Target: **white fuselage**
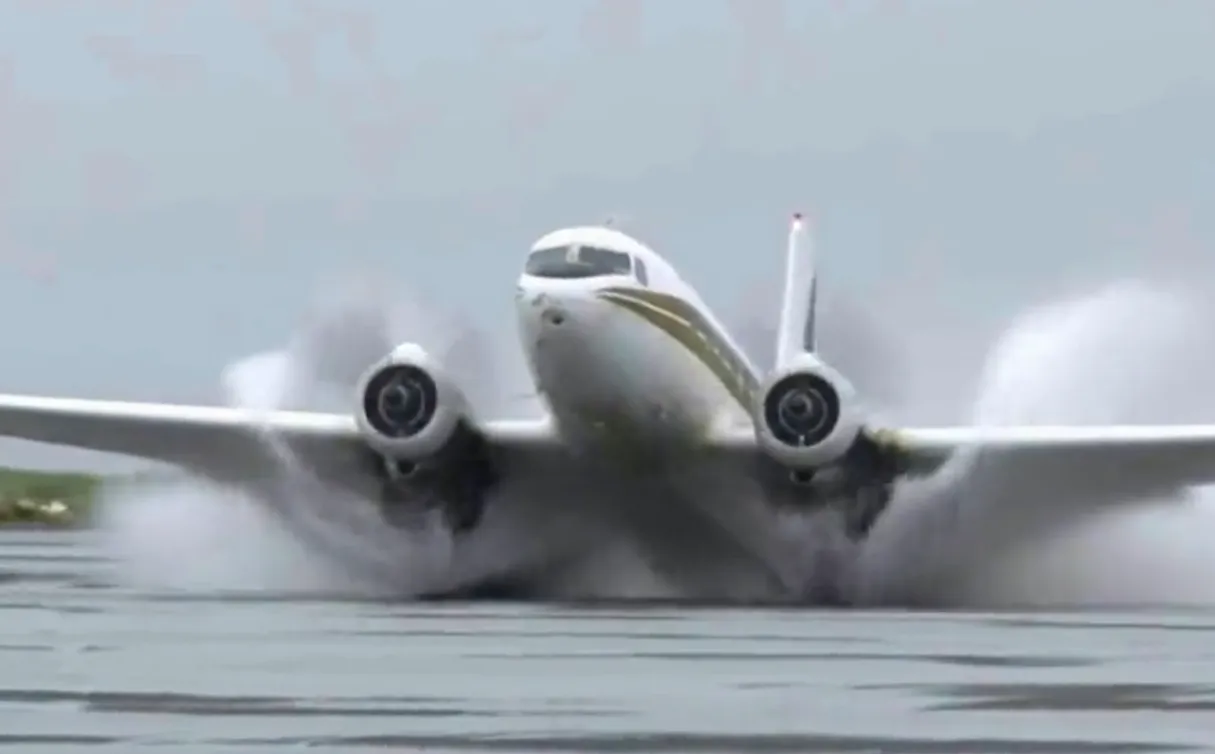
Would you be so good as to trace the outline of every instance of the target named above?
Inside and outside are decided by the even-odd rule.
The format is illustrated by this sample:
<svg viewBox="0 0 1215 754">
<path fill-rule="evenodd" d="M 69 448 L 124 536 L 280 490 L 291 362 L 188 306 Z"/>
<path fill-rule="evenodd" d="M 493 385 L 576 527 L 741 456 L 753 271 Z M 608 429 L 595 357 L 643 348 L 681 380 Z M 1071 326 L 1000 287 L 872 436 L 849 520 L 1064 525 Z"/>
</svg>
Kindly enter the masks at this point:
<svg viewBox="0 0 1215 754">
<path fill-rule="evenodd" d="M 581 244 L 630 254 L 646 271 L 579 277 L 544 276 L 525 272 L 518 281 L 517 304 L 521 340 L 535 384 L 564 440 L 571 449 L 607 460 L 662 459 L 665 451 L 689 447 L 718 423 L 749 421 L 748 405 L 757 383 L 753 368 L 694 291 L 657 254 L 623 234 L 604 228 L 586 228 L 555 232 L 537 242 L 533 252 Z"/>
<path fill-rule="evenodd" d="M 696 293 L 659 255 L 622 233 L 603 228 L 576 228 L 550 234 L 537 242 L 517 288 L 517 306 L 522 344 L 537 388 L 565 448 L 581 458 L 573 468 L 589 471 L 576 495 L 607 504 L 607 519 L 625 527 L 649 558 L 674 558 L 680 565 L 668 573 L 688 594 L 800 595 L 802 588 L 795 561 L 782 557 L 790 541 L 750 475 L 737 473 L 737 466 L 706 464 L 697 449 L 725 424 L 751 425 L 753 408 L 761 388 L 754 367 Z"/>
</svg>

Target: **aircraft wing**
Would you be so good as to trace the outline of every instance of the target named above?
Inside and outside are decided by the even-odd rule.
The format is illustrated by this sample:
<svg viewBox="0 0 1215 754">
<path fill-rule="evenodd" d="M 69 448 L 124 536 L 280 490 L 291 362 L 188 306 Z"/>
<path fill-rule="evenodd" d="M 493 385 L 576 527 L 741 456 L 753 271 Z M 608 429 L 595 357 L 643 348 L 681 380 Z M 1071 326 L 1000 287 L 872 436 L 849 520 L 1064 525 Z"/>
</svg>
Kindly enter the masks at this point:
<svg viewBox="0 0 1215 754">
<path fill-rule="evenodd" d="M 1087 491 L 1107 490 L 1121 497 L 1169 491 L 1179 487 L 1215 483 L 1215 425 L 1120 425 L 1090 426 L 1028 425 L 1018 426 L 918 428 L 874 431 L 873 437 L 897 450 L 908 476 L 924 476 L 934 473 L 952 459 L 968 458 L 975 468 L 997 470 L 1007 482 L 1029 485 L 1037 480 L 1066 478 L 1081 481 Z M 750 428 L 732 428 L 713 445 L 729 455 L 760 453 Z"/>
<path fill-rule="evenodd" d="M 96 400 L 0 394 L 0 436 L 9 437 L 137 457 L 172 464 L 216 481 L 240 485 L 251 484 L 281 466 L 282 460 L 275 455 L 275 448 L 289 448 L 293 456 L 318 476 L 356 490 L 374 482 L 369 464 L 374 459 L 359 433 L 353 417 L 343 414 Z M 505 420 L 482 423 L 478 428 L 499 454 L 532 455 L 532 451 L 559 447 L 545 420 Z"/>
<path fill-rule="evenodd" d="M 341 414 L 13 395 L 0 395 L 0 436 L 131 456 L 172 464 L 219 482 L 241 484 L 265 475 L 280 463 L 266 435 L 280 442 L 319 476 L 338 479 L 351 488 L 367 483 L 370 456 L 351 415 Z M 952 458 L 967 456 L 976 464 L 988 464 L 1010 483 L 1026 484 L 1038 479 L 1066 477 L 1084 481 L 1085 489 L 1146 495 L 1185 486 L 1215 483 L 1215 425 L 1170 425 L 1041 426 L 914 428 L 874 432 L 875 437 L 897 449 L 909 476 L 930 475 Z M 545 420 L 484 421 L 478 428 L 507 463 L 532 464 L 561 446 Z M 748 461 L 760 453 L 751 428 L 742 425 L 717 435 L 706 450 L 724 454 L 723 461 Z"/>
<path fill-rule="evenodd" d="M 898 430 L 889 434 L 891 441 L 904 452 L 911 468 L 926 471 L 934 470 L 960 452 L 977 454 L 976 460 L 997 459 L 1011 468 L 1032 468 L 1040 474 L 1057 471 L 1079 478 L 1086 478 L 1090 485 L 1133 483 L 1135 487 L 1164 489 L 1215 482 L 1215 425 L 1102 425 L 1090 426 L 1030 425 L 1024 426 L 947 428 Z"/>
</svg>

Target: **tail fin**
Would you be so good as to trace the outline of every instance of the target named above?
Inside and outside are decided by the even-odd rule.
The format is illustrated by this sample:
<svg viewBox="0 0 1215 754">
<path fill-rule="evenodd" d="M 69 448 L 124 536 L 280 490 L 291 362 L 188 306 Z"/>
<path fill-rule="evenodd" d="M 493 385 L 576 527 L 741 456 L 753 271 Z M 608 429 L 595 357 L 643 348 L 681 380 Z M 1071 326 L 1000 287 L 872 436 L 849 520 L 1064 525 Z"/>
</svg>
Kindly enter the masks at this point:
<svg viewBox="0 0 1215 754">
<path fill-rule="evenodd" d="M 787 244 L 784 288 L 776 351 L 776 367 L 781 368 L 802 353 L 816 351 L 816 338 L 815 317 L 817 280 L 812 245 L 804 240 L 805 223 L 801 213 L 793 215 Z"/>
</svg>

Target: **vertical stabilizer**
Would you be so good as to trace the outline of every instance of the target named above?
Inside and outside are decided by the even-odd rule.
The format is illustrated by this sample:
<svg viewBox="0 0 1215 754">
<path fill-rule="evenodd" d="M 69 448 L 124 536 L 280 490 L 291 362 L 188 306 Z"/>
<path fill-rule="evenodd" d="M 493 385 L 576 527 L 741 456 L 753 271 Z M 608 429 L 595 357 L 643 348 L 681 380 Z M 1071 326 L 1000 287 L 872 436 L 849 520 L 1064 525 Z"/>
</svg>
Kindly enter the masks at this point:
<svg viewBox="0 0 1215 754">
<path fill-rule="evenodd" d="M 781 368 L 802 353 L 816 351 L 815 317 L 817 280 L 812 243 L 807 237 L 806 222 L 801 213 L 793 215 L 787 243 L 784 286 L 780 319 L 777 336 L 776 367 Z"/>
</svg>

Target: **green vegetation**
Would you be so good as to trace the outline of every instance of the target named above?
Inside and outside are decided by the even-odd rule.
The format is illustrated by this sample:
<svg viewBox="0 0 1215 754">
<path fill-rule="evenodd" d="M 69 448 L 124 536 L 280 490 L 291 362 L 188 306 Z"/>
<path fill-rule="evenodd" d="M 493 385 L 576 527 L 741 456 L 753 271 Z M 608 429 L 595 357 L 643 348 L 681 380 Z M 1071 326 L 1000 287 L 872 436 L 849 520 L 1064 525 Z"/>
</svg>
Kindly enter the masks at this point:
<svg viewBox="0 0 1215 754">
<path fill-rule="evenodd" d="M 24 470 L 0 467 L 0 527 L 12 525 L 38 525 L 62 527 L 80 525 L 88 521 L 91 505 L 102 481 L 100 477 L 79 473 Z"/>
</svg>

